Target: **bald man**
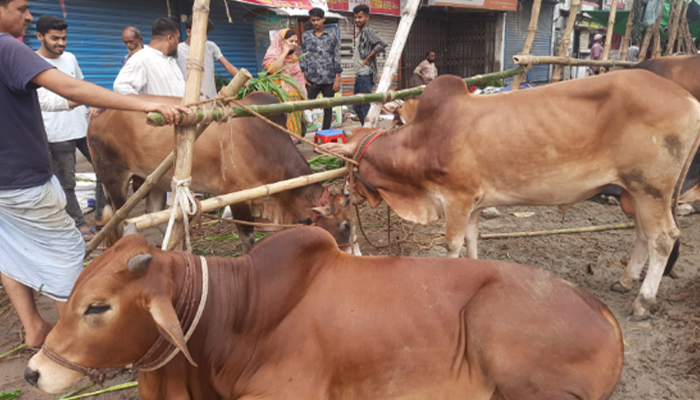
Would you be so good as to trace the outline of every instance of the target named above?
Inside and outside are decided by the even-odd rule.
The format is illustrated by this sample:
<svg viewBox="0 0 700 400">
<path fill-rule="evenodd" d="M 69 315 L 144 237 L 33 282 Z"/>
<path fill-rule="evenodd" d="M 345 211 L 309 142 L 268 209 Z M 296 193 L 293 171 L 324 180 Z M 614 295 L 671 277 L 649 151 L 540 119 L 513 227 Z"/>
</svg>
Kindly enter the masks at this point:
<svg viewBox="0 0 700 400">
<path fill-rule="evenodd" d="M 122 39 L 128 50 L 128 54 L 124 58 L 122 62 L 122 66 L 124 66 L 131 56 L 143 48 L 143 38 L 138 28 L 131 26 L 124 28 L 122 35 Z"/>
</svg>

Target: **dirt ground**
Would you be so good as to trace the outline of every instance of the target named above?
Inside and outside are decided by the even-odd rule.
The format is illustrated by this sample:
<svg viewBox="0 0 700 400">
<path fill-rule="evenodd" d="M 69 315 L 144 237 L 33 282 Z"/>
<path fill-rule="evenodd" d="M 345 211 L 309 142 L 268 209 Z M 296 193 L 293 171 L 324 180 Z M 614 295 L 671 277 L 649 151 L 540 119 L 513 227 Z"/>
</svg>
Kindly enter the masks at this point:
<svg viewBox="0 0 700 400">
<path fill-rule="evenodd" d="M 479 257 L 534 265 L 587 289 L 608 305 L 622 326 L 625 345 L 625 362 L 622 379 L 612 399 L 667 400 L 700 399 L 700 270 L 700 231 L 696 228 L 700 223 L 700 214 L 679 218 L 682 234 L 681 256 L 675 270 L 680 279 L 663 278 L 658 295 L 659 303 L 651 321 L 632 322 L 628 319 L 639 285 L 629 294 L 612 293 L 608 288 L 622 274 L 623 260 L 632 252 L 634 231 L 630 229 L 588 233 L 503 239 L 482 239 L 479 243 Z M 564 217 L 553 207 L 503 207 L 499 218 L 481 220 L 481 233 L 536 231 L 630 222 L 617 206 L 585 202 L 574 206 Z M 444 220 L 425 226 L 410 224 L 393 215 L 391 219 L 392 254 L 417 257 L 444 256 Z M 232 236 L 233 226 L 226 222 L 204 221 L 194 232 L 194 246 L 198 254 L 234 256 L 238 253 L 238 241 Z M 25 350 L 12 357 L 0 360 L 0 391 L 22 389 L 21 399 L 55 399 L 59 397 L 43 395 L 27 385 L 22 376 L 28 359 L 34 352 Z M 20 325 L 4 294 L 0 292 L 0 354 L 21 344 Z M 385 245 L 387 241 L 387 208 L 382 204 L 376 209 L 361 208 L 361 218 L 370 239 L 377 245 Z M 103 400 L 139 399 L 135 388 L 97 397 Z M 388 254 L 388 248 L 375 249 L 357 232 L 364 255 Z M 135 380 L 135 374 L 127 372 L 107 381 L 105 386 Z M 42 312 L 54 321 L 57 317 L 50 302 L 43 297 L 40 302 Z M 158 230 L 148 236 L 155 242 L 161 236 Z"/>
</svg>

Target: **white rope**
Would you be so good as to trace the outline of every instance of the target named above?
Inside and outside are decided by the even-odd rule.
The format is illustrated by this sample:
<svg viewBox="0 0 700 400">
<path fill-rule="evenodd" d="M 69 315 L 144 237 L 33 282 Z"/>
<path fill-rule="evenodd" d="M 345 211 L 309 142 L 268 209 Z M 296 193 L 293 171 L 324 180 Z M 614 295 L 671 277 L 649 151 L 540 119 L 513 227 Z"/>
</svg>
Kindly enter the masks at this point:
<svg viewBox="0 0 700 400">
<path fill-rule="evenodd" d="M 194 216 L 197 210 L 197 205 L 193 194 L 189 187 L 191 181 L 191 177 L 181 180 L 179 180 L 173 177 L 173 199 L 170 218 L 162 246 L 162 250 L 167 250 L 175 220 L 177 210 L 180 209 L 182 213 L 183 223 L 183 228 L 185 232 L 186 247 L 187 251 L 191 253 L 192 249 L 190 241 L 189 220 L 189 216 Z"/>
<path fill-rule="evenodd" d="M 202 273 L 202 296 L 194 319 L 188 331 L 185 336 L 185 344 L 188 342 L 198 325 L 204 310 L 208 296 L 209 279 L 208 276 L 208 265 L 206 259 L 200 256 Z M 145 371 L 147 372 L 156 370 L 162 367 L 172 360 L 180 351 L 176 346 L 169 356 L 155 367 L 147 369 L 140 369 L 140 371 Z"/>
</svg>

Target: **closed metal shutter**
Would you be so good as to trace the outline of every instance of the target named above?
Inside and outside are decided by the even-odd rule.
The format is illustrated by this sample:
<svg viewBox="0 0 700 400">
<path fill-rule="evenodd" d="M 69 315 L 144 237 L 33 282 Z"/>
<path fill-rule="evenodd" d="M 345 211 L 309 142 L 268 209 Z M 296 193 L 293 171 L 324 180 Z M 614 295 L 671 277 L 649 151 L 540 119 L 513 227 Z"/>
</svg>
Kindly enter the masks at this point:
<svg viewBox="0 0 700 400">
<path fill-rule="evenodd" d="M 420 10 L 409 35 L 402 57 L 401 73 L 402 87 L 406 87 L 415 67 L 424 60 L 428 51 L 434 51 L 436 55 L 436 65 L 439 74 L 450 74 L 465 77 L 492 72 L 495 58 L 496 13 L 474 12 L 448 12 L 432 10 Z"/>
<path fill-rule="evenodd" d="M 136 26 L 144 37 L 144 45 L 150 42 L 150 26 L 156 18 L 167 17 L 166 1 L 121 0 L 117 1 L 74 0 L 67 3 L 68 41 L 67 50 L 75 54 L 86 80 L 111 90 L 114 81 L 121 67 L 122 59 L 128 52 L 121 38 L 121 32 L 125 26 Z M 252 21 L 245 22 L 240 19 L 245 10 L 238 5 L 230 4 L 232 16 L 237 17 L 232 24 L 228 24 L 223 6 L 219 1 L 213 1 L 211 8 L 211 17 L 216 26 L 210 39 L 217 43 L 228 60 L 238 67 L 244 67 L 253 72 L 257 72 L 255 57 Z M 60 4 L 57 0 L 32 0 L 29 6 L 36 22 L 41 15 L 62 16 Z M 23 41 L 35 50 L 40 47 L 34 24 L 31 24 Z M 227 76 L 224 69 L 217 64 L 217 73 Z"/>
<path fill-rule="evenodd" d="M 506 12 L 505 68 L 510 69 L 516 67 L 512 60 L 512 56 L 516 55 L 522 51 L 524 47 L 531 15 L 532 7 L 532 0 L 518 3 L 518 12 Z M 553 24 L 554 4 L 542 2 L 537 30 L 530 54 L 544 56 L 552 54 L 552 30 Z M 546 65 L 539 65 L 533 67 L 531 71 L 527 74 L 527 80 L 531 82 L 544 82 L 549 81 L 550 75 L 550 66 Z"/>
<path fill-rule="evenodd" d="M 352 13 L 340 13 L 345 17 L 338 21 L 340 27 L 341 45 L 341 62 L 343 69 L 342 77 L 343 79 L 343 95 L 351 95 L 353 91 L 355 72 L 353 61 L 355 26 Z M 385 52 L 377 56 L 378 72 L 381 74 L 395 37 L 398 26 L 399 18 L 373 14 L 370 19 L 369 25 L 389 44 Z M 394 75 L 394 77 L 391 88 L 395 90 L 398 86 L 398 75 Z M 377 83 L 381 77 L 377 77 Z"/>
</svg>

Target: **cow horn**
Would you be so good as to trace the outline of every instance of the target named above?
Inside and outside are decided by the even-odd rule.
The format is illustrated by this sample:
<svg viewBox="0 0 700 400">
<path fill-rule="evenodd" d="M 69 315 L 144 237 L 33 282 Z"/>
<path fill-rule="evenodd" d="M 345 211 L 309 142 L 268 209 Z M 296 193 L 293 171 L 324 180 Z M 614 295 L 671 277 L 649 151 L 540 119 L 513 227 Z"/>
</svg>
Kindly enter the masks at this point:
<svg viewBox="0 0 700 400">
<path fill-rule="evenodd" d="M 137 254 L 128 261 L 127 268 L 129 272 L 136 276 L 144 275 L 147 271 L 149 266 L 152 259 L 151 254 Z"/>
</svg>

